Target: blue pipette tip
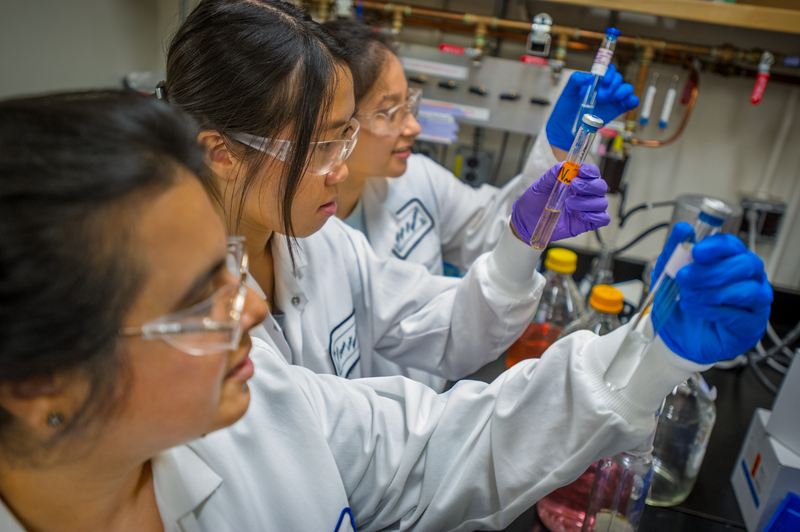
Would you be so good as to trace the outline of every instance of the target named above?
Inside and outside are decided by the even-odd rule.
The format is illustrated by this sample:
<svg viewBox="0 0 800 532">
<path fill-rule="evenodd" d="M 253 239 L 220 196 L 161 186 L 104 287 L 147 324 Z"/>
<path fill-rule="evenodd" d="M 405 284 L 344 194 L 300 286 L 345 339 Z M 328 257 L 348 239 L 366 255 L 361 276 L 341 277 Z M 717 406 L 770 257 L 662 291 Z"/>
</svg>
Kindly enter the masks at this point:
<svg viewBox="0 0 800 532">
<path fill-rule="evenodd" d="M 610 34 L 613 35 L 617 37 L 621 35 L 621 32 L 615 28 L 611 27 L 610 27 L 606 29 L 606 34 Z"/>
</svg>

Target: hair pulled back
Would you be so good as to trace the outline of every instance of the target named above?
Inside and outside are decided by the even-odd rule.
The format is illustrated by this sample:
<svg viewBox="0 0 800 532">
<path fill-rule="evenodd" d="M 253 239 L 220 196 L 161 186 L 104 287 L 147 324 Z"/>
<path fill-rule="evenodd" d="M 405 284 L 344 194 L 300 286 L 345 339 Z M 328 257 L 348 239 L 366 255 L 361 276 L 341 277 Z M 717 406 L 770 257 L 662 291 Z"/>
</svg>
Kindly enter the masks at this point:
<svg viewBox="0 0 800 532">
<path fill-rule="evenodd" d="M 344 44 L 350 56 L 350 66 L 353 77 L 354 92 L 356 105 L 369 93 L 377 81 L 387 59 L 387 54 L 394 54 L 391 37 L 358 21 L 342 19 L 324 23 L 323 27 L 342 43 Z"/>
<path fill-rule="evenodd" d="M 283 231 L 289 238 L 293 236 L 291 205 L 305 170 L 309 144 L 330 112 L 336 85 L 336 67 L 344 64 L 345 50 L 303 11 L 285 2 L 273 0 L 202 0 L 175 34 L 168 53 L 166 82 L 162 85 L 170 102 L 185 110 L 196 119 L 201 129 L 214 130 L 221 134 L 230 153 L 248 163 L 247 175 L 236 184 L 238 188 L 232 198 L 238 198 L 237 219 L 232 219 L 234 208 L 226 208 L 229 228 L 234 232 L 241 221 L 243 201 L 255 184 L 257 174 L 267 160 L 267 155 L 232 140 L 230 134 L 240 132 L 273 139 L 278 137 L 292 142 L 292 154 L 281 175 L 282 197 L 279 202 Z M 210 194 L 221 202 L 220 192 L 212 188 Z"/>
<path fill-rule="evenodd" d="M 142 199 L 171 186 L 179 164 L 198 174 L 204 166 L 202 150 L 197 144 L 197 130 L 189 117 L 156 100 L 131 92 L 101 91 L 17 99 L 0 102 L 0 382 L 15 382 L 77 370 L 89 379 L 90 393 L 82 408 L 70 418 L 56 440 L 112 404 L 121 362 L 119 329 L 139 290 L 145 268 L 136 257 L 136 237 L 131 228 Z M 0 407 L 0 448 L 14 455 L 30 449 L 7 430 L 14 417 Z"/>
</svg>

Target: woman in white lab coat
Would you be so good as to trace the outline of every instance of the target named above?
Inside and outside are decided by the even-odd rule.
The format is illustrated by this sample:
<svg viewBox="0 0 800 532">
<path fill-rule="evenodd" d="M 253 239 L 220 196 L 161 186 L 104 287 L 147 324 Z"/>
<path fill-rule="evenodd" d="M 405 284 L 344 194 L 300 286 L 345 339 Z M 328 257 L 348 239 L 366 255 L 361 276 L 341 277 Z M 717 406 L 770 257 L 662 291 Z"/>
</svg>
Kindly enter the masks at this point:
<svg viewBox="0 0 800 532">
<path fill-rule="evenodd" d="M 494 248 L 507 224 L 514 203 L 542 174 L 565 158 L 572 141 L 572 134 L 564 135 L 557 122 L 567 122 L 570 129 L 581 103 L 581 92 L 592 76 L 575 72 L 563 89 L 546 128 L 537 136 L 524 171 L 501 188 L 486 184 L 473 188 L 455 177 L 453 173 L 424 155 L 411 153 L 410 149 L 421 128 L 414 115 L 419 105 L 420 89 L 410 89 L 401 63 L 392 51 L 390 38 L 357 21 L 337 20 L 323 25 L 353 53 L 352 65 L 357 113 L 361 126 L 358 144 L 347 161 L 349 176 L 340 186 L 337 216 L 366 235 L 379 257 L 393 256 L 425 265 L 432 273 L 441 274 L 443 261 L 465 271 L 479 255 Z M 600 103 L 594 111 L 607 121 L 638 105 L 632 85 L 622 83 L 622 77 L 613 66 L 608 71 L 601 86 Z M 554 239 L 566 238 L 607 224 L 610 216 L 604 212 L 584 212 L 572 218 L 572 227 L 566 227 L 567 218 L 561 220 Z M 573 181 L 574 195 L 566 210 L 588 211 L 581 199 L 604 193 L 604 182 L 580 178 Z"/>
<path fill-rule="evenodd" d="M 585 331 L 556 343 L 540 360 L 522 362 L 490 384 L 466 380 L 442 396 L 402 376 L 350 381 L 288 364 L 272 347 L 246 333 L 268 314 L 264 301 L 245 286 L 247 260 L 240 238 L 226 240 L 225 229 L 195 174 L 203 171 L 203 158 L 192 121 L 160 101 L 133 93 L 113 91 L 43 97 L 0 102 L 0 453 L 0 528 L 3 532 L 123 530 L 150 532 L 446 530 L 500 529 L 550 491 L 576 478 L 592 461 L 635 446 L 654 429 L 653 412 L 671 388 L 705 365 L 677 355 L 658 340 L 627 388 L 612 394 L 601 378 L 625 330 L 601 338 Z M 693 265 L 695 280 L 717 268 L 738 273 L 719 286 L 719 276 L 691 292 L 717 321 L 694 317 L 719 336 L 744 341 L 745 330 L 762 333 L 766 323 L 763 269 L 746 250 L 737 252 L 727 243 L 728 255 Z M 709 363 L 746 344 L 721 346 L 692 336 Z M 669 320 L 664 328 L 679 331 L 677 350 L 686 349 L 684 322 Z M 747 316 L 745 327 L 726 328 L 734 316 Z"/>
<path fill-rule="evenodd" d="M 425 268 L 393 258 L 378 258 L 363 235 L 335 218 L 339 184 L 348 174 L 343 159 L 355 144 L 356 121 L 350 70 L 343 59 L 347 54 L 322 27 L 285 1 L 202 1 L 176 33 L 168 54 L 166 79 L 158 92 L 194 117 L 201 126 L 200 141 L 208 148 L 210 169 L 207 184 L 231 233 L 246 236 L 255 288 L 269 303 L 273 314 L 253 334 L 276 346 L 289 362 L 314 370 L 350 378 L 405 374 L 441 390 L 445 380 L 463 378 L 500 355 L 523 331 L 535 311 L 543 280 L 534 270 L 539 254 L 514 234 L 507 221 L 493 252 L 483 255 L 462 282 L 431 275 Z M 607 204 L 601 193 L 597 198 L 601 212 Z"/>
</svg>

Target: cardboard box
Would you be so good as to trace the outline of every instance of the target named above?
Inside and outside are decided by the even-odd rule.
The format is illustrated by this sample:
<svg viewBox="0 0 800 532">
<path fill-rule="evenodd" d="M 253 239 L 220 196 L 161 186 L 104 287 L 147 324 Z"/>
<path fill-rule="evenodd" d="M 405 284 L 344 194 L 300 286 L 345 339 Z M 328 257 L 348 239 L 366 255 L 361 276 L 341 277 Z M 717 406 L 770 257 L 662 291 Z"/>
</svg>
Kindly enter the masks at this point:
<svg viewBox="0 0 800 532">
<path fill-rule="evenodd" d="M 800 493 L 800 456 L 771 436 L 765 431 L 770 417 L 770 411 L 763 409 L 756 409 L 731 477 L 731 483 L 746 525 L 748 532 L 762 531 L 789 492 Z"/>
<path fill-rule="evenodd" d="M 772 412 L 767 425 L 767 433 L 797 454 L 800 454 L 800 357 L 796 356 L 783 380 L 781 387 L 772 408 Z"/>
</svg>

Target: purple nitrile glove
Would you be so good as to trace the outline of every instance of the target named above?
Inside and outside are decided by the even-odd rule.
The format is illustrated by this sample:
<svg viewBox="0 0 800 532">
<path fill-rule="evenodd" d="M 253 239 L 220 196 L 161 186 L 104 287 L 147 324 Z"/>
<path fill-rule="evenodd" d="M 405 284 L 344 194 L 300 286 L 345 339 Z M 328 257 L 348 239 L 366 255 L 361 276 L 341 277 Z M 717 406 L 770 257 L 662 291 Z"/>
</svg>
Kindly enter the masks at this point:
<svg viewBox="0 0 800 532">
<path fill-rule="evenodd" d="M 569 194 L 566 198 L 564 208 L 553 232 L 551 242 L 572 237 L 608 225 L 611 217 L 606 211 L 609 201 L 604 197 L 608 189 L 607 184 L 600 176 L 598 167 L 589 163 L 581 165 L 578 175 L 571 181 Z M 531 237 L 552 191 L 563 163 L 558 163 L 552 167 L 526 190 L 513 205 L 511 221 L 518 234 L 526 243 L 530 243 Z"/>
</svg>

